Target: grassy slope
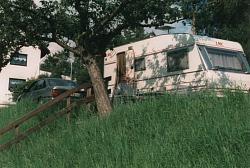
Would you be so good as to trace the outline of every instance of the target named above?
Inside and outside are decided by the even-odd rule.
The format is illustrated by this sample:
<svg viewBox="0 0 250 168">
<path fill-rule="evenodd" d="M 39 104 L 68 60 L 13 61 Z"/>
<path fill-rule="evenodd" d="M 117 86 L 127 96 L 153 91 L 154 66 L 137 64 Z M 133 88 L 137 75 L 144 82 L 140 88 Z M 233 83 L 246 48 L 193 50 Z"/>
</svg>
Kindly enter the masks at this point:
<svg viewBox="0 0 250 168">
<path fill-rule="evenodd" d="M 117 106 L 114 112 L 104 119 L 87 113 L 82 108 L 79 112 L 78 116 L 73 119 L 70 126 L 62 119 L 39 132 L 33 135 L 27 140 L 8 151 L 0 153 L 0 161 L 1 167 L 33 167 L 37 168 L 52 167 L 125 167 L 218 167 L 250 167 L 250 96 L 241 94 L 231 94 L 223 98 L 219 98 L 203 94 L 181 95 L 167 95 L 158 100 L 148 101 L 140 103 Z M 7 117 L 16 117 L 17 107 L 13 107 L 10 109 L 1 110 L 0 115 L 0 126 L 8 119 L 2 117 L 8 113 L 15 113 L 15 115 L 7 115 Z M 27 103 L 25 108 L 30 108 Z"/>
</svg>

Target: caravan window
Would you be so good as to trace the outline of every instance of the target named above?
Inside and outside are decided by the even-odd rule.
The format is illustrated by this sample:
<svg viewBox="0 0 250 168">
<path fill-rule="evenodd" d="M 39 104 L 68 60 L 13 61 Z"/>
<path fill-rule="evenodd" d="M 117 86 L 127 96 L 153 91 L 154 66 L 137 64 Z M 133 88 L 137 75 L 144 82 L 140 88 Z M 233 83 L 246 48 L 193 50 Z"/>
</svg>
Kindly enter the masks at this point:
<svg viewBox="0 0 250 168">
<path fill-rule="evenodd" d="M 135 64 L 134 62 L 135 66 L 135 71 L 141 71 L 146 69 L 145 60 L 145 58 L 139 58 L 135 59 Z"/>
<path fill-rule="evenodd" d="M 230 51 L 219 49 L 210 48 L 206 47 L 206 49 L 209 59 L 211 62 L 213 67 L 217 67 L 218 68 L 231 70 L 242 71 L 246 69 L 243 62 L 240 57 L 239 52 Z"/>
<path fill-rule="evenodd" d="M 167 68 L 168 72 L 171 72 L 184 70 L 189 68 L 188 58 L 188 54 L 187 49 L 184 49 L 175 51 L 167 52 Z"/>
</svg>

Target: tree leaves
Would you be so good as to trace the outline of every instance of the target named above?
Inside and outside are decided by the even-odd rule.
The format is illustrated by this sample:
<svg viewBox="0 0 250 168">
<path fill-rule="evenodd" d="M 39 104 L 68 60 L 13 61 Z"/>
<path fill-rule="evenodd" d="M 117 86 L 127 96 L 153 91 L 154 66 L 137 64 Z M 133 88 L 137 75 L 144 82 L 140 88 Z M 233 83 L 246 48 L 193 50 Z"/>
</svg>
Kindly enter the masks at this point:
<svg viewBox="0 0 250 168">
<path fill-rule="evenodd" d="M 250 27 L 250 5 L 249 0 L 222 0 L 218 1 L 214 0 L 181 0 L 179 4 L 181 6 L 184 18 L 192 20 L 192 12 L 196 14 L 195 20 L 196 22 L 195 26 L 197 30 L 198 34 L 206 35 L 240 42 L 243 46 L 247 54 L 250 55 L 250 41 L 248 37 L 250 36 L 250 29 L 247 27 Z"/>
<path fill-rule="evenodd" d="M 179 9 L 172 6 L 176 2 L 173 0 L 168 1 L 166 0 L 139 0 L 135 1 L 131 0 L 111 0 L 107 1 L 99 0 L 60 0 L 40 0 L 39 2 L 32 0 L 6 0 L 4 1 L 0 1 L 0 49 L 0 69 L 8 63 L 7 55 L 15 51 L 23 46 L 41 46 L 50 42 L 55 42 L 64 48 L 72 52 L 76 55 L 84 58 L 82 54 L 90 53 L 93 55 L 104 52 L 108 47 L 112 46 L 112 40 L 124 30 L 129 29 L 136 29 L 137 27 L 156 26 L 160 26 L 179 17 Z"/>
</svg>

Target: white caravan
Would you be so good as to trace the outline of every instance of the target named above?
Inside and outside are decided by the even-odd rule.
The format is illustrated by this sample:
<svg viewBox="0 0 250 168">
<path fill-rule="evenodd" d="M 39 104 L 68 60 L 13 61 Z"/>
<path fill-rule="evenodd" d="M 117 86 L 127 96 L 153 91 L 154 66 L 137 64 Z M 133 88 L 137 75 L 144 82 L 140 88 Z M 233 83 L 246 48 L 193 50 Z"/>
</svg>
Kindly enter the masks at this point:
<svg viewBox="0 0 250 168">
<path fill-rule="evenodd" d="M 104 77 L 106 79 L 110 96 L 117 94 L 121 94 L 126 95 L 151 92 L 158 92 L 178 90 L 178 91 L 197 90 L 205 88 L 212 87 L 217 89 L 226 88 L 234 89 L 239 88 L 245 91 L 249 91 L 250 85 L 250 68 L 243 51 L 242 47 L 239 43 L 235 42 L 202 36 L 198 36 L 187 34 L 173 34 L 171 35 L 162 35 L 132 43 L 120 46 L 106 52 L 106 56 L 104 60 Z"/>
</svg>

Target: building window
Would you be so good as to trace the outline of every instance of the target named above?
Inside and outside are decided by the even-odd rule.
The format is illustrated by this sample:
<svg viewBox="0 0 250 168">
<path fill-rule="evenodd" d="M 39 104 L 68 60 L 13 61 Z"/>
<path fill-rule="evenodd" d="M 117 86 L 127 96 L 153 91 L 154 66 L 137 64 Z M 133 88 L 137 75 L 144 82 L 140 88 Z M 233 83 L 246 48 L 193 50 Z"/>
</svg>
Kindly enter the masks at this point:
<svg viewBox="0 0 250 168">
<path fill-rule="evenodd" d="M 9 80 L 9 89 L 12 93 L 14 90 L 15 89 L 26 81 L 25 79 L 21 79 L 11 78 Z"/>
<path fill-rule="evenodd" d="M 189 68 L 188 57 L 187 49 L 181 49 L 183 50 L 172 51 L 167 53 L 167 68 L 168 72 L 171 72 L 184 70 Z"/>
<path fill-rule="evenodd" d="M 146 58 L 138 58 L 136 59 L 135 60 L 135 71 L 139 71 L 146 70 L 145 59 Z"/>
<path fill-rule="evenodd" d="M 11 65 L 14 65 L 27 66 L 27 54 L 25 54 L 15 53 L 11 59 L 10 62 Z"/>
</svg>

